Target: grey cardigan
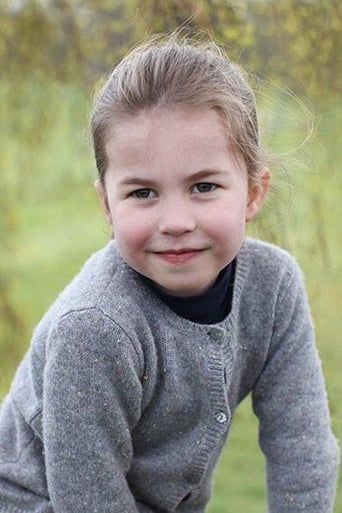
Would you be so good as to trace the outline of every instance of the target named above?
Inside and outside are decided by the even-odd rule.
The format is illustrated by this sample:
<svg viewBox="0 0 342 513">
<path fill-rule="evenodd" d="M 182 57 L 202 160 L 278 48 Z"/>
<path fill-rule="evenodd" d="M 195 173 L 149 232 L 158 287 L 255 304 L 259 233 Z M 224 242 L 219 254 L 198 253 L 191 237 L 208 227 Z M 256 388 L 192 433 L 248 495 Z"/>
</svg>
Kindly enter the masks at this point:
<svg viewBox="0 0 342 513">
<path fill-rule="evenodd" d="M 284 250 L 247 238 L 237 258 L 231 314 L 224 321 L 214 325 L 197 324 L 177 316 L 148 289 L 141 278 L 121 260 L 113 241 L 91 258 L 46 314 L 35 331 L 30 349 L 19 367 L 8 395 L 3 402 L 0 417 L 0 513 L 203 513 L 210 497 L 213 471 L 228 434 L 235 408 L 247 394 L 252 393 L 253 407 L 260 424 L 260 446 L 266 457 L 269 512 L 275 513 L 330 513 L 333 508 L 339 454 L 336 441 L 331 431 L 325 387 L 319 358 L 315 349 L 312 325 L 301 273 L 293 259 Z"/>
</svg>

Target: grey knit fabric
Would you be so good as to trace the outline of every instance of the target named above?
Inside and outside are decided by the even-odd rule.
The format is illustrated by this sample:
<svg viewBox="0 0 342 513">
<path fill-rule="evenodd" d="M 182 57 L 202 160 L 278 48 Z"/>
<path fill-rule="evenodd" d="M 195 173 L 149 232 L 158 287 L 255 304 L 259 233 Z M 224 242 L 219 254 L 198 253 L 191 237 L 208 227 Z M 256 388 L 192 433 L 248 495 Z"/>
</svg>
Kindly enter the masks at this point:
<svg viewBox="0 0 342 513">
<path fill-rule="evenodd" d="M 260 444 L 266 458 L 269 513 L 330 513 L 333 509 L 339 455 L 336 441 L 331 431 L 325 387 L 319 358 L 314 344 L 313 329 L 301 272 L 291 256 L 274 246 L 247 238 L 237 258 L 232 309 L 226 320 L 214 325 L 197 324 L 177 316 L 148 289 L 141 278 L 121 260 L 113 241 L 91 258 L 46 314 L 35 331 L 31 345 L 17 372 L 8 395 L 2 403 L 0 418 L 0 513 L 203 513 L 211 494 L 213 471 L 228 434 L 235 408 L 247 394 L 252 393 L 254 411 L 260 420 Z"/>
</svg>

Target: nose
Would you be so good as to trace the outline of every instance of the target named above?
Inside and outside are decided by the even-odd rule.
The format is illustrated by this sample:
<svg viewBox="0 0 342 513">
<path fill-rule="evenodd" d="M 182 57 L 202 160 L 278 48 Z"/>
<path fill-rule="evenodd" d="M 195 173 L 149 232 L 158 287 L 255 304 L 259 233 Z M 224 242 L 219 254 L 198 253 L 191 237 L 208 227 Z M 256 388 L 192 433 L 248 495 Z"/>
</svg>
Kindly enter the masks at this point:
<svg viewBox="0 0 342 513">
<path fill-rule="evenodd" d="M 161 206 L 158 223 L 160 233 L 177 236 L 185 233 L 194 231 L 197 226 L 196 216 L 194 210 L 188 202 L 179 200 L 173 198 L 164 202 Z"/>
</svg>

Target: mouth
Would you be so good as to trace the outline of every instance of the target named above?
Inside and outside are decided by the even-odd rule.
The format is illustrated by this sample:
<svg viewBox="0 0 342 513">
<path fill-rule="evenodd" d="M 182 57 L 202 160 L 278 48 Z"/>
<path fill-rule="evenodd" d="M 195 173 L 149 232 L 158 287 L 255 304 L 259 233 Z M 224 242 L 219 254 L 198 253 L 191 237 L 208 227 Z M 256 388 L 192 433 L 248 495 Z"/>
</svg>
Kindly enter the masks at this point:
<svg viewBox="0 0 342 513">
<path fill-rule="evenodd" d="M 171 249 L 163 251 L 158 251 L 154 253 L 163 260 L 173 264 L 183 264 L 195 258 L 201 254 L 205 251 L 205 249 L 189 248 L 184 248 L 180 249 Z"/>
</svg>

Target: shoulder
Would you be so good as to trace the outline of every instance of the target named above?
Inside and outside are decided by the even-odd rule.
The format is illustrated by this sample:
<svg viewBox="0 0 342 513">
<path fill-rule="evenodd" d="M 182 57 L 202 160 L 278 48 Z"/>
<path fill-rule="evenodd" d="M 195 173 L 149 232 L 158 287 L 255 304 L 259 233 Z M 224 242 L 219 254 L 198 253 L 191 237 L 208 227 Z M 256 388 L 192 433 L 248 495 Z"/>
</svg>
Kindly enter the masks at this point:
<svg viewBox="0 0 342 513">
<path fill-rule="evenodd" d="M 125 303 L 133 305 L 134 301 L 133 295 L 137 295 L 138 286 L 131 286 L 135 278 L 135 273 L 125 263 L 121 258 L 118 252 L 114 241 L 110 241 L 106 246 L 94 254 L 87 260 L 78 273 L 59 295 L 39 322 L 35 330 L 33 340 L 39 339 L 45 342 L 56 327 L 62 328 L 71 333 L 74 328 L 80 333 L 96 331 L 99 335 L 105 331 L 116 331 L 125 323 L 121 319 L 120 312 L 129 308 Z"/>
<path fill-rule="evenodd" d="M 246 237 L 240 252 L 242 254 L 246 257 L 261 265 L 265 265 L 269 267 L 277 267 L 285 265 L 290 267 L 297 266 L 294 256 L 287 250 L 276 245 L 263 240 Z"/>
<path fill-rule="evenodd" d="M 126 264 L 119 254 L 115 242 L 111 241 L 102 249 L 91 256 L 68 286 L 64 289 L 43 317 L 36 328 L 33 339 L 35 346 L 39 343 L 48 348 L 58 340 L 64 339 L 66 343 L 79 344 L 100 344 L 104 350 L 107 344 L 112 350 L 117 345 L 122 345 L 126 343 L 137 353 L 141 356 L 140 334 L 148 330 L 147 314 L 153 301 L 152 294 L 145 286 L 139 275 Z"/>
<path fill-rule="evenodd" d="M 114 280 L 117 273 L 120 272 L 121 261 L 114 242 L 110 241 L 106 246 L 92 255 L 84 264 L 78 273 L 66 288 L 65 288 L 57 299 L 53 307 L 59 307 L 62 309 L 68 309 L 83 308 L 87 306 L 91 307 L 97 304 L 110 283 Z"/>
<path fill-rule="evenodd" d="M 92 255 L 83 265 L 78 273 L 59 295 L 50 307 L 43 319 L 47 317 L 50 320 L 63 317 L 70 312 L 96 309 L 101 310 L 103 309 L 105 313 L 112 312 L 117 308 L 120 310 L 128 295 L 132 298 L 133 294 L 138 292 L 139 285 L 132 286 L 132 282 L 136 281 L 136 273 L 131 269 L 127 265 L 122 259 L 117 250 L 115 242 L 112 239 L 106 246 Z"/>
<path fill-rule="evenodd" d="M 257 283 L 261 282 L 265 285 L 269 283 L 274 287 L 275 283 L 284 283 L 284 281 L 295 280 L 302 281 L 303 277 L 302 272 L 294 256 L 286 250 L 280 247 L 270 243 L 248 237 L 246 238 L 237 258 L 238 265 L 241 266 L 247 275 L 247 280 L 257 280 Z"/>
<path fill-rule="evenodd" d="M 237 257 L 236 273 L 234 285 L 234 294 L 239 300 L 238 304 L 241 310 L 252 312 L 264 322 L 265 316 L 270 316 L 270 320 L 276 316 L 290 317 L 298 302 L 305 306 L 308 302 L 303 274 L 294 256 L 282 248 L 266 242 L 247 237 Z"/>
<path fill-rule="evenodd" d="M 306 290 L 301 270 L 295 259 L 288 251 L 263 241 L 251 239 L 246 239 L 237 258 L 233 297 L 233 307 L 232 312 L 236 323 L 240 346 L 244 349 L 241 353 L 248 363 L 244 363 L 244 368 L 248 370 L 244 378 L 250 387 L 254 379 L 260 372 L 272 351 L 285 341 L 286 347 L 292 347 L 293 341 L 300 343 L 306 341 L 312 342 L 312 322 Z M 249 375 L 254 376 L 251 381 Z M 256 370 L 254 375 L 252 369 Z"/>
</svg>

